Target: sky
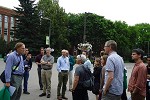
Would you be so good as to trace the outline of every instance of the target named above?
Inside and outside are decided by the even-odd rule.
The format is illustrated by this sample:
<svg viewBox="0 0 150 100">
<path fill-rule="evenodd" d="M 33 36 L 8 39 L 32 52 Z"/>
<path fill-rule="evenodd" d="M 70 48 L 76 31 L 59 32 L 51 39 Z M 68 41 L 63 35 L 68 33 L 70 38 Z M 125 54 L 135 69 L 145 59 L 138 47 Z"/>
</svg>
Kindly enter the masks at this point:
<svg viewBox="0 0 150 100">
<path fill-rule="evenodd" d="M 114 21 L 124 21 L 128 24 L 130 25 L 134 25 L 140 23 L 150 23 L 150 8 L 149 3 L 150 5 L 150 0 L 59 0 L 59 5 L 64 8 L 66 13 L 75 13 L 75 14 L 88 12 L 97 14 L 98 15 L 103 16 L 107 19 Z M 14 6 L 18 6 L 19 3 L 18 0 L 0 0 L 0 6 L 3 6 L 9 8 L 13 8 Z M 35 1 L 38 2 L 38 0 Z"/>
</svg>

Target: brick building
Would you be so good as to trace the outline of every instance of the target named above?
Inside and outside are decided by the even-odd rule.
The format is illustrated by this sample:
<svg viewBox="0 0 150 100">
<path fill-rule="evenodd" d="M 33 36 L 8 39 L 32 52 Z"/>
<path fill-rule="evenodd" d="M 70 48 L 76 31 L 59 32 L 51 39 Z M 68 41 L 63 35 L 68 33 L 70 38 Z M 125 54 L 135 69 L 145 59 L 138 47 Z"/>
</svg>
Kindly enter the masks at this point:
<svg viewBox="0 0 150 100">
<path fill-rule="evenodd" d="M 4 7 L 0 6 L 0 37 L 1 37 L 8 43 L 14 39 L 12 38 L 14 34 L 14 33 L 13 29 L 14 31 L 13 27 L 15 26 L 15 18 L 11 16 L 16 14 L 15 11 L 14 11 L 11 9 Z"/>
</svg>

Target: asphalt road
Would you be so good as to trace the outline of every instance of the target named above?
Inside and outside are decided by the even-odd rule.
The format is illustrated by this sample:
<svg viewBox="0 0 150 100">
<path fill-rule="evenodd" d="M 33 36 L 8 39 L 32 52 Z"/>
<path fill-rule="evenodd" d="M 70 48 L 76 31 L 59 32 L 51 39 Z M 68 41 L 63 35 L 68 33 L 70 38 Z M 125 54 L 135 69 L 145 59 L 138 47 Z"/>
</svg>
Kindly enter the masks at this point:
<svg viewBox="0 0 150 100">
<path fill-rule="evenodd" d="M 44 97 L 39 97 L 39 94 L 43 93 L 42 92 L 42 90 L 40 90 L 38 82 L 37 66 L 34 62 L 33 65 L 33 66 L 30 72 L 30 75 L 28 83 L 28 90 L 30 93 L 30 95 L 22 94 L 21 99 L 22 100 L 57 100 L 57 90 L 58 78 L 58 74 L 56 68 L 56 64 L 54 64 L 52 71 L 51 87 L 51 98 L 46 98 L 46 96 Z M 124 65 L 126 65 L 128 72 L 127 77 L 128 75 L 128 80 L 130 76 L 130 74 L 131 73 L 134 63 L 127 63 Z M 69 87 L 68 83 L 67 86 L 66 97 L 68 97 L 68 100 L 72 100 L 72 96 L 71 92 L 68 91 L 68 85 Z M 4 70 L 5 64 L 1 59 L 0 62 L 0 73 Z M 91 93 L 93 92 L 89 91 L 89 100 L 95 100 L 95 95 Z M 3 84 L 0 80 L 0 88 L 4 87 L 3 86 Z M 127 92 L 129 98 L 130 95 L 129 92 L 128 94 Z"/>
</svg>

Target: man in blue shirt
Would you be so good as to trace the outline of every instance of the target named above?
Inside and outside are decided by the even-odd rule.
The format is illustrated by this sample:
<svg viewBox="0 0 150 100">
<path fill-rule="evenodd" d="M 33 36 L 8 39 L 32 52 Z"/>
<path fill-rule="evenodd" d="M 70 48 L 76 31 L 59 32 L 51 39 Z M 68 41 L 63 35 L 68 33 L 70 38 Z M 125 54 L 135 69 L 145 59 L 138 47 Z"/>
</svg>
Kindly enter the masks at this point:
<svg viewBox="0 0 150 100">
<path fill-rule="evenodd" d="M 20 42 L 16 43 L 16 44 L 14 49 L 16 50 L 9 54 L 9 55 L 6 62 L 5 73 L 5 78 L 6 82 L 5 84 L 8 88 L 10 85 L 16 87 L 16 89 L 14 93 L 11 97 L 11 100 L 20 100 L 22 89 L 22 82 L 24 71 L 24 64 L 22 56 L 24 53 L 25 48 L 25 44 L 21 42 Z M 19 66 L 16 68 L 17 64 Z M 15 69 L 14 71 L 11 70 Z"/>
<path fill-rule="evenodd" d="M 108 57 L 106 63 L 105 72 L 105 76 L 103 90 L 102 100 L 120 100 L 121 98 L 121 96 L 123 92 L 123 82 L 124 66 L 124 62 L 121 56 L 118 55 L 116 51 L 117 49 L 117 43 L 113 40 L 108 40 L 110 41 L 106 41 L 105 44 L 104 49 L 106 54 L 108 54 Z"/>
<path fill-rule="evenodd" d="M 69 99 L 65 97 L 66 87 L 66 86 L 68 79 L 68 72 L 70 68 L 69 58 L 66 56 L 66 52 L 68 52 L 66 50 L 62 50 L 62 56 L 60 56 L 57 60 L 57 70 L 59 74 L 58 75 L 58 80 L 57 95 L 57 99 L 60 100 L 65 99 Z M 62 88 L 62 97 L 60 94 L 61 86 Z"/>
</svg>

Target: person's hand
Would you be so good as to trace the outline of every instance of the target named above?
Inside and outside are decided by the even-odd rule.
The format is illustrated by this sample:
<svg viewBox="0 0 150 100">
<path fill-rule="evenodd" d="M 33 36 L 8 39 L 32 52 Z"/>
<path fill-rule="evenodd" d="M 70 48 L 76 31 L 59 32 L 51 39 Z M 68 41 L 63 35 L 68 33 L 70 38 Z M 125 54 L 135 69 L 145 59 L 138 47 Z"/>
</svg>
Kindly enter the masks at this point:
<svg viewBox="0 0 150 100">
<path fill-rule="evenodd" d="M 10 82 L 6 82 L 5 85 L 6 87 L 10 87 Z"/>
<path fill-rule="evenodd" d="M 105 96 L 107 92 L 104 88 L 103 93 Z"/>
<path fill-rule="evenodd" d="M 74 89 L 70 89 L 71 92 L 74 92 Z"/>
</svg>

